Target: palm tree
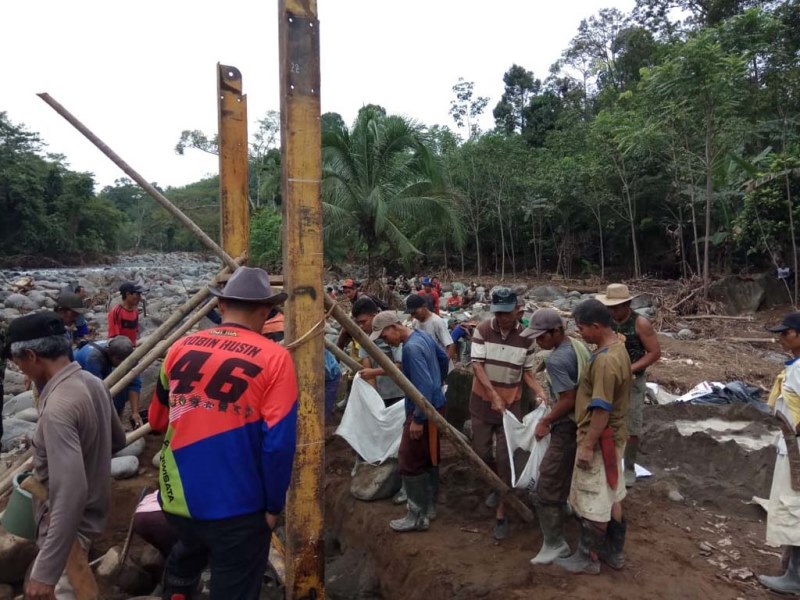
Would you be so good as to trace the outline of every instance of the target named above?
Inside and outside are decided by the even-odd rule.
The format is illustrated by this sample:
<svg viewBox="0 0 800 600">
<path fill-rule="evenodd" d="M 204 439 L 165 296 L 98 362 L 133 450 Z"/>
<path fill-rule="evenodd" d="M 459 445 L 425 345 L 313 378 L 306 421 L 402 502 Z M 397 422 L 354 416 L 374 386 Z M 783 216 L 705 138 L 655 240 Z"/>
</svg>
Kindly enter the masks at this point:
<svg viewBox="0 0 800 600">
<path fill-rule="evenodd" d="M 382 108 L 370 105 L 361 109 L 353 126 L 349 129 L 340 122 L 327 125 L 322 135 L 324 234 L 326 242 L 347 238 L 366 248 L 369 278 L 374 278 L 374 260 L 382 251 L 391 251 L 405 258 L 421 253 L 409 238 L 424 224 L 453 229 L 456 223 L 455 213 L 438 160 L 427 144 L 421 126 L 401 116 L 387 116 Z"/>
</svg>

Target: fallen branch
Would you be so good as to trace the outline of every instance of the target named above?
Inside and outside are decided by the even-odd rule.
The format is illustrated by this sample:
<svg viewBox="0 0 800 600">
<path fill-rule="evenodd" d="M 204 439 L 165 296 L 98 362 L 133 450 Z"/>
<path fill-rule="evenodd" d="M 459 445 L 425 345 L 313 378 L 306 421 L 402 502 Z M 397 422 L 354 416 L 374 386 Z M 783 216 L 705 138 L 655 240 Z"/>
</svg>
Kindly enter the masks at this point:
<svg viewBox="0 0 800 600">
<path fill-rule="evenodd" d="M 768 343 L 773 344 L 778 341 L 774 338 L 757 338 L 735 337 L 718 338 L 723 341 L 727 341 L 737 343 Z"/>
<path fill-rule="evenodd" d="M 753 321 L 753 317 L 749 316 L 731 316 L 721 315 L 703 314 L 701 315 L 686 315 L 679 317 L 683 320 L 696 320 L 705 319 L 728 320 L 751 322 Z"/>
</svg>

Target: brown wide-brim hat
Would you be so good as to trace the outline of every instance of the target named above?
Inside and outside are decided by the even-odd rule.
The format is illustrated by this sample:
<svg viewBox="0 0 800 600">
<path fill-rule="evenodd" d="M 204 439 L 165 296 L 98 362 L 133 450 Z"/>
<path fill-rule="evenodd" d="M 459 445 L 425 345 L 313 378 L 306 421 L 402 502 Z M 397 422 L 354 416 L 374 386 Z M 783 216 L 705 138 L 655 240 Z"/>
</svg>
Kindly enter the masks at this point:
<svg viewBox="0 0 800 600">
<path fill-rule="evenodd" d="M 263 269 L 243 266 L 237 269 L 230 277 L 224 287 L 208 286 L 209 291 L 212 295 L 224 300 L 233 300 L 258 304 L 279 304 L 287 300 L 288 296 L 285 292 L 273 294 L 271 287 L 269 276 Z"/>
<path fill-rule="evenodd" d="M 628 286 L 623 284 L 611 284 L 607 286 L 606 293 L 604 294 L 599 293 L 595 295 L 595 299 L 596 299 L 606 306 L 615 306 L 629 302 L 638 296 L 638 294 L 631 295 Z"/>
</svg>

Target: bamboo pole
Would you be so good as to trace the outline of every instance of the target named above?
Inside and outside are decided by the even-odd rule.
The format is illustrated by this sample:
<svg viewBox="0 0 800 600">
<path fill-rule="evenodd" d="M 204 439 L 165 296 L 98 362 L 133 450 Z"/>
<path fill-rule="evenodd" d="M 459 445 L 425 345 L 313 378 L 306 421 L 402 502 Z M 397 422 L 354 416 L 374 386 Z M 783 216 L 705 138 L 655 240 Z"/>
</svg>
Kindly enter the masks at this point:
<svg viewBox="0 0 800 600">
<path fill-rule="evenodd" d="M 128 371 L 134 367 L 141 357 L 146 354 L 168 335 L 171 330 L 188 314 L 203 302 L 210 294 L 207 286 L 192 296 L 188 301 L 174 311 L 167 320 L 137 346 L 132 354 L 122 361 L 104 381 L 109 388 L 115 385 Z M 211 285 L 217 284 L 219 278 L 231 272 L 227 265 L 212 280 Z M 246 256 L 244 254 L 235 260 L 237 265 L 243 263 Z M 216 306 L 216 299 L 212 301 Z"/>
<path fill-rule="evenodd" d="M 285 332 L 288 345 L 315 330 L 323 317 L 323 268 L 321 180 L 322 176 L 321 157 L 319 30 L 316 0 L 280 0 L 278 10 L 281 117 L 281 179 L 283 218 L 283 271 L 286 288 L 292 298 L 285 316 Z M 286 510 L 286 597 L 290 600 L 302 598 L 324 598 L 324 393 L 323 378 L 324 368 L 323 335 L 311 335 L 292 350 L 298 380 L 298 408 L 297 445 Z"/>
<path fill-rule="evenodd" d="M 411 401 L 422 410 L 428 419 L 436 425 L 441 433 L 450 440 L 457 452 L 469 461 L 476 469 L 478 473 L 504 500 L 509 508 L 515 511 L 524 521 L 530 523 L 535 519 L 533 513 L 512 491 L 485 463 L 474 451 L 470 445 L 422 395 L 397 367 L 375 344 L 347 314 L 328 296 L 324 295 L 325 305 L 332 315 L 384 370 L 385 374 L 393 379 Z"/>
<path fill-rule="evenodd" d="M 325 339 L 325 347 L 333 353 L 336 358 L 353 372 L 357 372 L 363 369 L 363 365 L 359 364 L 356 360 L 343 351 L 335 344 L 327 339 Z"/>
<path fill-rule="evenodd" d="M 237 268 L 235 261 L 195 223 L 142 176 L 129 165 L 64 107 L 47 93 L 36 94 L 60 115 L 71 124 L 100 150 L 104 154 L 148 193 L 166 210 L 197 237 L 200 242 L 215 254 L 221 257 L 232 271 Z"/>
</svg>

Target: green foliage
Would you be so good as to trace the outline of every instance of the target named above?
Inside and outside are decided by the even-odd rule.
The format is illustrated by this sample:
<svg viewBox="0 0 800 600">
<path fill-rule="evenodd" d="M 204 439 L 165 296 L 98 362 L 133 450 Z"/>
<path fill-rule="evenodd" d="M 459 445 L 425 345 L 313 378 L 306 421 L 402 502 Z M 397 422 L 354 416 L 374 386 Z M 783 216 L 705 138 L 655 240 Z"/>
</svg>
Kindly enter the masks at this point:
<svg viewBox="0 0 800 600">
<path fill-rule="evenodd" d="M 250 240 L 249 249 L 250 265 L 255 266 L 260 266 L 271 272 L 280 268 L 282 261 L 282 243 L 281 228 L 282 218 L 280 212 L 272 208 L 261 208 L 251 215 L 250 222 Z"/>
</svg>

